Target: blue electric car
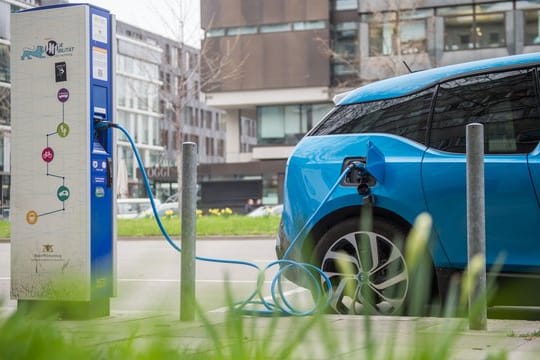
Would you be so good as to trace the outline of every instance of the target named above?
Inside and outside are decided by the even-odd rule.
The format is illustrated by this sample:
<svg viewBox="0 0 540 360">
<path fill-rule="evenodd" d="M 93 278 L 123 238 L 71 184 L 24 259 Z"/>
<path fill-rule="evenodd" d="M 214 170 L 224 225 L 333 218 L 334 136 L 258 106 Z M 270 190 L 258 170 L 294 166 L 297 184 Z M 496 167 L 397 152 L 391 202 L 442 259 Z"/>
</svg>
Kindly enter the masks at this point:
<svg viewBox="0 0 540 360">
<path fill-rule="evenodd" d="M 453 274 L 461 272 L 467 264 L 466 184 L 466 125 L 470 123 L 484 124 L 486 233 L 487 268 L 502 260 L 502 267 L 497 280 L 497 292 L 492 304 L 540 305 L 540 107 L 540 52 L 477 61 L 416 72 L 369 84 L 352 91 L 337 99 L 336 105 L 299 143 L 288 161 L 284 189 L 284 206 L 276 248 L 278 257 L 316 264 L 328 275 L 333 287 L 332 310 L 339 313 L 357 313 L 368 307 L 373 311 L 385 314 L 395 313 L 402 310 L 414 285 L 404 260 L 404 240 L 416 217 L 424 211 L 432 215 L 433 224 L 429 255 L 434 271 L 434 288 L 443 297 Z M 335 259 L 346 253 L 350 271 L 343 272 Z M 372 213 L 372 225 L 367 229 L 361 226 L 362 215 L 368 213 Z M 302 279 L 292 270 L 285 276 L 302 285 Z"/>
</svg>

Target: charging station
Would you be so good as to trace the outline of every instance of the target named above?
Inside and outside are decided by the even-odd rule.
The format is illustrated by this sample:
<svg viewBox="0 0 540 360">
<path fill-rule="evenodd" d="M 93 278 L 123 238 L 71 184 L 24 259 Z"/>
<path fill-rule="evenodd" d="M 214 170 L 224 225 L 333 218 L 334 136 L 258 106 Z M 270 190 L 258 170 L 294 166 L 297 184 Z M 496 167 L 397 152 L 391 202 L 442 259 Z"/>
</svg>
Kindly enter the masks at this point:
<svg viewBox="0 0 540 360">
<path fill-rule="evenodd" d="M 31 9 L 11 14 L 11 78 L 12 134 L 11 171 L 12 175 L 11 214 L 11 298 L 17 300 L 20 310 L 44 305 L 49 306 L 66 317 L 92 317 L 109 315 L 110 298 L 116 293 L 116 195 L 114 181 L 116 147 L 112 129 L 94 126 L 98 121 L 114 121 L 115 18 L 106 10 L 86 4 L 64 4 Z"/>
</svg>

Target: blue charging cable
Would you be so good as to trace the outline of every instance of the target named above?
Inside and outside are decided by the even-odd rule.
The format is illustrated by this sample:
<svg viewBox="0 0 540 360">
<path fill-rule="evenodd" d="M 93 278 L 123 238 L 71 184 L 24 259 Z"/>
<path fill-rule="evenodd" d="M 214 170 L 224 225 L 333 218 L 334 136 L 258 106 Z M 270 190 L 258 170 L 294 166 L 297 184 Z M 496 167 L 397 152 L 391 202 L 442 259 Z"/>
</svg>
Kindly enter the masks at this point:
<svg viewBox="0 0 540 360">
<path fill-rule="evenodd" d="M 295 262 L 286 258 L 295 244 L 302 236 L 322 207 L 351 169 L 360 165 L 353 163 L 346 168 L 316 210 L 304 225 L 290 244 L 282 259 L 274 261 L 263 268 L 252 262 L 239 260 L 213 258 L 196 256 L 197 260 L 208 262 L 247 266 L 258 270 L 256 288 L 245 301 L 236 304 L 236 308 L 244 314 L 262 316 L 282 315 L 287 316 L 304 316 L 311 315 L 321 309 L 327 308 L 332 297 L 332 285 L 328 276 L 319 268 L 311 264 Z M 285 272 L 297 270 L 305 273 L 311 284 L 311 288 L 314 292 L 315 306 L 306 310 L 299 310 L 288 300 L 283 287 L 282 279 Z M 96 129 L 115 128 L 122 132 L 130 144 L 137 161 L 158 227 L 166 240 L 176 251 L 181 252 L 181 248 L 170 238 L 159 216 L 148 178 L 138 150 L 132 138 L 126 129 L 118 124 L 105 121 L 101 121 L 94 124 Z M 280 268 L 272 280 L 270 290 L 272 302 L 265 300 L 262 291 L 266 271 L 276 266 Z M 251 309 L 252 307 L 262 305 L 265 309 Z"/>
</svg>

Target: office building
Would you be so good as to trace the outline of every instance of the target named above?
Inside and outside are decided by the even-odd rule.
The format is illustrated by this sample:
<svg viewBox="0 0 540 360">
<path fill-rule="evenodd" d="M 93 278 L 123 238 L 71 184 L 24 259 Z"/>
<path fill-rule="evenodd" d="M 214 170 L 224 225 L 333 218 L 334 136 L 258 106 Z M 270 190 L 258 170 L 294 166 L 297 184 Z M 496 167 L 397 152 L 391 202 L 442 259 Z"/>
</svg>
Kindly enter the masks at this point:
<svg viewBox="0 0 540 360">
<path fill-rule="evenodd" d="M 207 60 L 211 66 L 219 57 L 227 57 L 233 61 L 222 61 L 226 68 L 223 74 L 237 74 L 217 79 L 203 88 L 209 105 L 223 109 L 228 131 L 226 158 L 227 163 L 245 162 L 260 170 L 258 177 L 262 185 L 262 197 L 269 202 L 281 202 L 281 187 L 286 159 L 295 145 L 332 105 L 332 100 L 335 95 L 361 85 L 398 74 L 477 59 L 529 52 L 540 51 L 540 1 L 455 1 L 299 0 L 201 0 L 201 23 L 206 35 L 202 43 L 203 75 L 213 67 L 204 65 Z M 246 146 L 240 137 L 251 125 L 256 124 L 257 143 Z M 254 179 L 254 174 L 234 173 L 236 179 Z"/>
</svg>

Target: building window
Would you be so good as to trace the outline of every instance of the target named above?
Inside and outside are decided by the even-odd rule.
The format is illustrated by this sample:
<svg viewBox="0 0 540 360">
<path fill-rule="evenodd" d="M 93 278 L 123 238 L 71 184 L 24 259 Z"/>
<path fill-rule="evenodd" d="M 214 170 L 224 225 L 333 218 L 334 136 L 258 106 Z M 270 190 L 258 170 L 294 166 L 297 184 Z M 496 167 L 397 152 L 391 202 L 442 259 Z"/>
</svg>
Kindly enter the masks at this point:
<svg viewBox="0 0 540 360">
<path fill-rule="evenodd" d="M 307 21 L 288 23 L 281 23 L 260 25 L 259 27 L 255 26 L 241 27 L 221 28 L 211 29 L 206 32 L 206 37 L 209 38 L 213 37 L 230 36 L 247 35 L 261 33 L 271 33 L 282 32 L 299 31 L 318 30 L 326 28 L 326 22 L 323 20 L 315 20 L 311 21 Z"/>
<path fill-rule="evenodd" d="M 140 143 L 145 144 L 150 144 L 149 135 L 150 126 L 149 121 L 150 121 L 148 116 L 139 114 L 137 117 L 138 121 L 138 126 L 140 130 L 139 133 L 140 134 L 139 139 Z"/>
<path fill-rule="evenodd" d="M 326 113 L 332 106 L 329 104 L 302 104 L 298 105 L 266 106 L 258 107 L 258 123 L 257 127 L 258 133 L 258 144 L 263 145 L 275 144 L 284 145 L 295 145 L 305 134 L 309 130 L 320 120 L 322 113 Z"/>
<path fill-rule="evenodd" d="M 426 10 L 408 11 L 390 12 L 382 14 L 364 16 L 363 18 L 369 22 L 369 40 L 370 56 L 387 56 L 401 54 L 413 54 L 426 52 L 426 17 L 430 16 L 431 12 Z"/>
<path fill-rule="evenodd" d="M 10 123 L 10 88 L 0 85 L 0 124 L 7 125 L 11 124 Z"/>
<path fill-rule="evenodd" d="M 171 147 L 173 150 L 177 150 L 179 145 L 178 142 L 183 140 L 180 138 L 179 137 L 179 132 L 178 130 L 174 130 L 172 131 L 171 140 Z"/>
<path fill-rule="evenodd" d="M 220 139 L 218 139 L 217 142 L 217 155 L 220 157 L 224 157 L 225 155 L 225 144 L 224 140 Z"/>
<path fill-rule="evenodd" d="M 512 2 L 503 2 L 499 3 L 465 6 L 446 7 L 437 9 L 437 16 L 444 16 L 444 47 L 445 51 L 465 50 L 474 49 L 504 47 L 506 46 L 505 33 L 505 15 L 504 11 L 512 11 Z"/>
<path fill-rule="evenodd" d="M 206 32 L 206 37 L 218 37 L 225 36 L 226 29 L 222 28 L 214 28 L 216 29 L 211 29 Z"/>
<path fill-rule="evenodd" d="M 10 50 L 9 45 L 1 43 L 0 44 L 0 82 L 10 82 L 10 72 L 9 68 L 10 60 Z"/>
<path fill-rule="evenodd" d="M 257 32 L 257 27 L 255 26 L 250 26 L 248 27 L 236 27 L 228 28 L 227 31 L 227 35 L 231 36 L 240 35 L 256 34 Z"/>
<path fill-rule="evenodd" d="M 279 24 L 271 24 L 261 25 L 259 29 L 260 33 L 265 33 L 282 32 L 291 31 L 291 24 L 289 23 L 283 23 Z"/>
<path fill-rule="evenodd" d="M 161 145 L 159 136 L 160 134 L 160 128 L 159 130 L 160 125 L 159 120 L 158 118 L 150 117 L 150 120 L 152 128 L 152 143 L 150 144 L 157 146 Z M 165 146 L 166 144 L 167 143 L 163 144 Z"/>
<path fill-rule="evenodd" d="M 169 131 L 165 129 L 161 129 L 159 130 L 160 138 L 160 145 L 165 146 L 163 147 L 168 147 L 169 143 L 168 139 L 169 133 Z"/>
<path fill-rule="evenodd" d="M 165 63 L 167 64 L 171 64 L 171 56 L 170 58 L 171 52 L 171 48 L 169 44 L 166 44 L 165 47 L 164 55 L 165 59 Z"/>
<path fill-rule="evenodd" d="M 205 125 L 207 129 L 212 129 L 213 126 L 212 121 L 212 113 L 208 111 L 206 111 L 204 112 L 205 118 Z"/>
<path fill-rule="evenodd" d="M 333 65 L 333 70 L 335 75 L 342 75 L 353 74 L 357 72 L 357 67 L 354 65 L 357 58 L 357 49 L 358 27 L 356 22 L 343 22 L 341 23 L 337 23 L 334 32 L 334 51 L 335 53 Z"/>
<path fill-rule="evenodd" d="M 194 120 L 192 109 L 190 106 L 186 106 L 183 110 L 184 110 L 184 122 L 186 125 L 193 126 Z"/>
<path fill-rule="evenodd" d="M 296 31 L 317 30 L 323 29 L 327 26 L 326 25 L 325 21 L 320 20 L 318 21 L 313 21 L 297 22 L 293 23 L 293 30 Z"/>
<path fill-rule="evenodd" d="M 199 81 L 194 81 L 193 85 L 194 97 L 197 100 L 199 100 L 200 96 L 199 97 L 200 91 L 200 86 Z"/>
<path fill-rule="evenodd" d="M 540 4 L 538 4 L 536 9 L 532 9 L 526 10 L 524 12 L 525 27 L 524 32 L 524 45 L 536 45 L 540 44 L 540 24 L 539 20 L 540 14 Z"/>
<path fill-rule="evenodd" d="M 214 139 L 209 137 L 208 136 L 205 140 L 206 150 L 206 156 L 214 156 L 215 152 L 214 151 Z"/>
<path fill-rule="evenodd" d="M 358 9 L 358 0 L 335 0 L 335 10 L 354 10 Z"/>
<path fill-rule="evenodd" d="M 164 87 L 169 93 L 171 90 L 171 74 L 166 72 L 164 80 Z"/>
</svg>

